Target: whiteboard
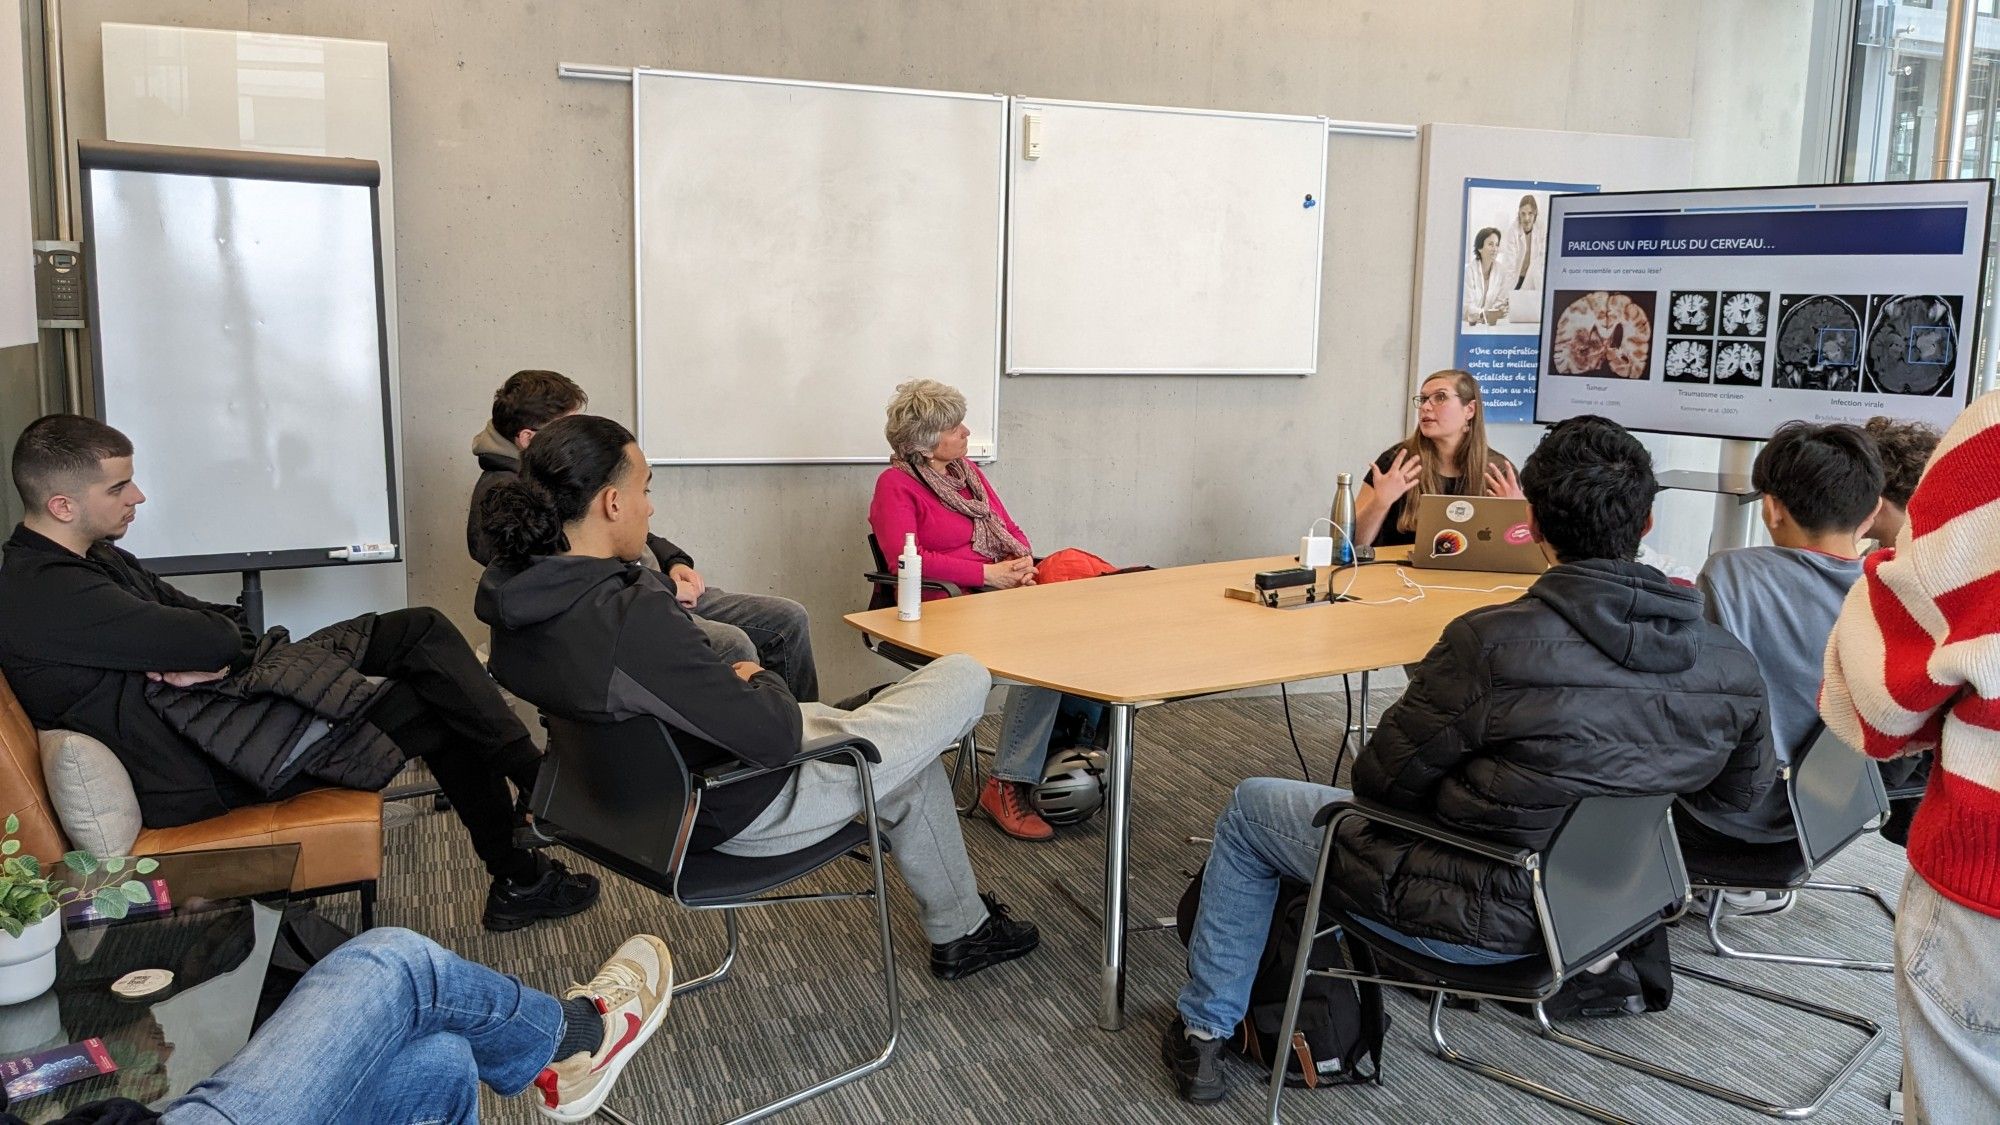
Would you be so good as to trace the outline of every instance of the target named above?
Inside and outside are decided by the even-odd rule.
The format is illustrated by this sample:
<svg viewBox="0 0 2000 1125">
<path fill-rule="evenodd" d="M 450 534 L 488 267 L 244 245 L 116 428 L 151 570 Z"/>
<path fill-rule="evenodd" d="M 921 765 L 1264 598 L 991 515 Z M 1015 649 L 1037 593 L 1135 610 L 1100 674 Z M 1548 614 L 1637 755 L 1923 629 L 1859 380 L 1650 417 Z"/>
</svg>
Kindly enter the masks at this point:
<svg viewBox="0 0 2000 1125">
<path fill-rule="evenodd" d="M 1011 111 L 1015 137 L 1021 137 L 1025 118 L 1038 117 L 1041 156 L 1011 153 L 1006 370 L 1012 374 L 1311 374 L 1317 365 L 1328 122 L 1323 118 L 1016 98 Z"/>
<path fill-rule="evenodd" d="M 377 41 L 112 23 L 101 26 L 105 138 L 120 141 L 374 160 L 381 174 L 377 197 L 394 443 L 400 457 L 394 166 L 387 43 Z M 287 625 L 295 637 L 363 612 L 402 608 L 408 604 L 406 562 L 399 560 L 342 567 L 320 567 L 272 572 L 264 576 L 266 621 Z M 188 578 L 176 583 L 195 596 L 223 603 L 235 597 L 241 581 L 221 576 Z M 406 521 L 399 494 L 399 522 Z"/>
<path fill-rule="evenodd" d="M 1006 101 L 1004 97 L 637 69 L 634 74 L 638 438 L 653 463 L 884 462 L 884 407 L 899 382 L 925 376 L 954 385 L 966 395 L 974 456 L 993 456 L 1000 357 L 1001 269 L 1005 211 Z"/>
<path fill-rule="evenodd" d="M 376 203 L 378 171 L 374 162 L 103 142 L 79 143 L 95 393 L 99 417 L 125 433 L 135 445 L 135 477 L 149 498 L 123 545 L 166 575 L 330 564 L 332 550 L 353 544 L 397 542 Z"/>
</svg>

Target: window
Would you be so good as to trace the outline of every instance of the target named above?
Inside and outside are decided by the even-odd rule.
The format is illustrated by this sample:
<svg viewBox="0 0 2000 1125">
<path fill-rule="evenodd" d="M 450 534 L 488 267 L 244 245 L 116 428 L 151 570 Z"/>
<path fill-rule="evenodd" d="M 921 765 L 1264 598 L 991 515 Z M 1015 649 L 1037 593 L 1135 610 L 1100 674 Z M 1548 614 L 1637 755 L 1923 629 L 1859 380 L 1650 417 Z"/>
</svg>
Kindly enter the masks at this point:
<svg viewBox="0 0 2000 1125">
<path fill-rule="evenodd" d="M 1850 183 L 1933 178 L 1947 8 L 1944 0 L 1857 0 L 1842 149 L 1841 177 Z M 2000 177 L 2000 73 L 2000 0 L 1976 0 L 1973 62 L 1967 78 L 1964 141 L 1958 172 L 1962 177 Z M 2000 329 L 1995 320 L 1993 255 L 2000 250 L 2000 237 L 1989 248 L 1988 275 L 1982 300 L 1982 325 L 1989 336 Z M 1974 366 L 1977 387 L 1988 389 L 1995 387 L 1994 348 L 1983 344 Z"/>
</svg>

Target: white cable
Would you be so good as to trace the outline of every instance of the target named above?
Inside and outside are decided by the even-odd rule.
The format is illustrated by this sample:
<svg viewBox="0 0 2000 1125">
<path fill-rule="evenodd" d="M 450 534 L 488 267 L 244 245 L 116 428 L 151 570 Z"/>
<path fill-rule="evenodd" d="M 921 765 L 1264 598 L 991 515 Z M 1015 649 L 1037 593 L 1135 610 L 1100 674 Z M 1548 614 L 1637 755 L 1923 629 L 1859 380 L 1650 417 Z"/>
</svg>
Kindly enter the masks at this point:
<svg viewBox="0 0 2000 1125">
<path fill-rule="evenodd" d="M 1510 584 L 1501 584 L 1486 588 L 1474 588 L 1450 586 L 1438 584 L 1428 585 L 1414 581 L 1403 567 L 1397 566 L 1394 572 L 1404 588 L 1417 591 L 1416 595 L 1405 595 L 1387 599 L 1359 600 L 1349 604 L 1376 606 L 1399 604 L 1411 604 L 1425 600 L 1431 590 L 1452 592 L 1491 593 L 1510 590 L 1525 592 L 1530 587 Z M 1348 586 L 1342 590 L 1341 596 L 1345 596 L 1355 581 L 1351 577 Z"/>
</svg>

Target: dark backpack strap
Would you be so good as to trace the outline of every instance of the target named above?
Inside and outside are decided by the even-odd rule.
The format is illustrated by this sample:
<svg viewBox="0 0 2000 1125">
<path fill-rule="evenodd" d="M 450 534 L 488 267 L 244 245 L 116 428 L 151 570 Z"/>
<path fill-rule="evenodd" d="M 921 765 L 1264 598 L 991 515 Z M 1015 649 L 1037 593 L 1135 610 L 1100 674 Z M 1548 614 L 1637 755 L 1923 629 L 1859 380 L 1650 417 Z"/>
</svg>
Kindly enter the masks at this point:
<svg viewBox="0 0 2000 1125">
<path fill-rule="evenodd" d="M 1356 981 L 1355 985 L 1360 1017 L 1360 1033 L 1363 1052 L 1369 1060 L 1370 1072 L 1365 1075 L 1366 1080 L 1379 1085 L 1382 1081 L 1381 1055 L 1387 1023 L 1381 986 L 1373 981 Z M 1343 940 L 1350 964 L 1358 974 L 1373 976 L 1378 972 L 1375 956 L 1369 946 L 1343 931 Z M 1354 1069 L 1359 1070 L 1358 1058 Z"/>
</svg>

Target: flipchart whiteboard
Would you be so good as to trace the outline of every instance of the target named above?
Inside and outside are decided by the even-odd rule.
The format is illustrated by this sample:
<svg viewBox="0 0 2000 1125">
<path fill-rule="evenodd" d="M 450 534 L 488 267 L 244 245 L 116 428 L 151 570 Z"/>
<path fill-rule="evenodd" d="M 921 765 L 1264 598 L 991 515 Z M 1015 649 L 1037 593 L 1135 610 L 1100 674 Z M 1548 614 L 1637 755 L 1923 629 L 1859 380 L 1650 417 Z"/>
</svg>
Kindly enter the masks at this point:
<svg viewBox="0 0 2000 1125">
<path fill-rule="evenodd" d="M 974 456 L 993 456 L 1000 361 L 1001 260 L 1005 218 L 1007 99 L 997 96 L 637 69 L 633 72 L 638 437 L 654 463 L 882 462 L 889 454 L 883 435 L 884 407 L 898 382 L 934 377 L 965 392 Z"/>
<path fill-rule="evenodd" d="M 88 141 L 79 142 L 95 399 L 101 419 L 130 436 L 150 499 L 123 545 L 168 575 L 328 565 L 339 548 L 362 543 L 396 544 L 398 530 L 377 213 L 378 165 L 370 161 Z"/>
<path fill-rule="evenodd" d="M 1328 129 L 1326 118 L 1016 98 L 1011 113 L 1017 139 L 1032 118 L 1041 154 L 1030 160 L 1020 142 L 1011 153 L 1006 366 L 1011 374 L 1309 374 L 1316 370 Z"/>
</svg>

